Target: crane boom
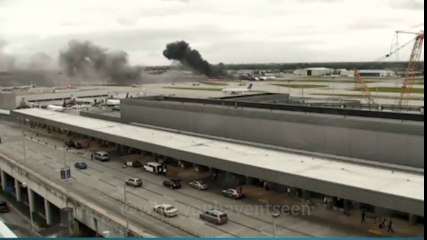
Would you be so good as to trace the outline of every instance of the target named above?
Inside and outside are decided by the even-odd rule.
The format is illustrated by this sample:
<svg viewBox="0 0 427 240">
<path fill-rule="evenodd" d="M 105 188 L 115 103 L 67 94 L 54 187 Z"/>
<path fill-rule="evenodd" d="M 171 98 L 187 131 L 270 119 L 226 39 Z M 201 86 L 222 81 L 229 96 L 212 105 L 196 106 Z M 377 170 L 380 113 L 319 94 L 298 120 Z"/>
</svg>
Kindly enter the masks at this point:
<svg viewBox="0 0 427 240">
<path fill-rule="evenodd" d="M 405 80 L 402 87 L 402 90 L 399 102 L 399 106 L 404 106 L 408 105 L 409 99 L 412 91 L 413 81 L 415 77 L 417 66 L 421 56 L 423 46 L 424 38 L 424 31 L 418 32 L 415 38 L 415 42 L 412 50 L 411 53 L 408 65 L 405 76 Z"/>
<path fill-rule="evenodd" d="M 354 71 L 354 77 L 358 87 L 359 88 L 364 91 L 363 92 L 364 96 L 367 101 L 368 104 L 375 104 L 375 101 L 372 95 L 368 86 L 365 81 L 364 81 L 360 75 L 359 71 L 356 68 Z"/>
</svg>

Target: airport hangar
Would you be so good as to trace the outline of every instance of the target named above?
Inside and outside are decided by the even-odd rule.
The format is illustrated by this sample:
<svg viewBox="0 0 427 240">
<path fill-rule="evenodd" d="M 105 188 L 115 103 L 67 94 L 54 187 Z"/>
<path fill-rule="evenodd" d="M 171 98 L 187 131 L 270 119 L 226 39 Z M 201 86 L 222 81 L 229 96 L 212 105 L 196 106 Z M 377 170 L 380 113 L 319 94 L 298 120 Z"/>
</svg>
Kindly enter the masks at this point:
<svg viewBox="0 0 427 240">
<path fill-rule="evenodd" d="M 352 111 L 346 110 L 344 115 L 340 110 L 324 108 L 310 108 L 298 106 L 295 110 L 291 106 L 288 110 L 272 109 L 266 110 L 262 104 L 249 101 L 222 100 L 208 99 L 188 99 L 165 97 L 147 97 L 149 98 L 123 100 L 121 104 L 122 117 L 117 118 L 107 115 L 97 114 L 97 118 L 110 118 L 110 121 L 37 109 L 13 110 L 12 115 L 19 119 L 27 119 L 33 122 L 104 140 L 124 146 L 151 152 L 165 156 L 222 171 L 224 177 L 247 182 L 254 178 L 262 179 L 270 182 L 274 188 L 288 186 L 302 189 L 306 196 L 310 196 L 310 192 L 339 197 L 356 204 L 368 204 L 378 212 L 391 215 L 397 211 L 408 215 L 411 222 L 420 217 L 424 218 L 424 176 L 423 163 L 418 160 L 423 154 L 423 147 L 420 153 L 418 144 L 422 145 L 424 130 L 423 115 L 386 113 L 382 112 Z M 279 128 L 287 129 L 268 119 L 266 113 L 289 114 L 293 117 L 275 119 L 284 124 L 296 121 L 309 131 L 317 124 L 322 127 L 330 125 L 326 130 L 344 136 L 335 140 L 351 144 L 361 133 L 366 134 L 370 131 L 377 131 L 373 148 L 383 148 L 384 152 L 398 151 L 399 139 L 404 135 L 406 146 L 418 152 L 405 155 L 411 159 L 388 160 L 386 155 L 377 155 L 371 153 L 372 158 L 357 158 L 346 154 L 336 155 L 331 152 L 327 153 L 298 148 L 291 146 L 284 147 L 277 144 L 250 142 L 238 135 L 239 139 L 230 139 L 223 136 L 200 133 L 202 130 L 200 121 L 217 121 L 209 123 L 210 128 L 233 131 L 232 127 L 224 129 L 208 107 L 220 108 L 222 117 L 247 117 L 241 113 L 236 116 L 224 110 L 241 111 L 254 111 L 259 114 L 246 114 L 260 118 L 254 120 L 258 125 L 251 132 L 256 135 L 263 131 L 276 135 L 280 134 Z M 122 123 L 127 116 L 127 106 L 134 116 L 142 116 L 163 119 L 163 123 L 176 124 L 183 120 L 187 121 L 188 126 L 198 127 L 199 132 L 182 130 L 177 126 L 173 128 L 162 125 L 162 121 L 150 125 L 142 118 L 129 124 Z M 173 111 L 167 113 L 171 106 L 179 106 L 186 114 Z M 297 137 L 314 138 L 298 130 Z M 331 129 L 332 124 L 338 128 L 345 128 L 347 132 L 342 132 Z M 200 119 L 196 119 L 195 113 L 208 115 Z M 269 123 L 276 127 L 275 133 L 268 129 Z M 375 124 L 370 130 L 362 125 Z M 328 136 L 323 135 L 322 142 L 328 142 Z M 239 125 L 249 127 L 249 123 L 244 121 Z M 195 105 L 204 106 L 202 113 Z M 356 154 L 355 149 L 364 150 L 363 148 L 355 148 L 349 153 Z M 153 105 L 155 103 L 169 105 L 165 106 Z M 350 121 L 346 125 L 339 121 Z M 232 120 L 227 121 L 233 127 Z M 146 109 L 148 104 L 152 110 Z M 235 131 L 243 131 L 240 127 Z M 326 118 L 320 122 L 320 117 Z M 409 154 L 406 148 L 404 153 Z M 310 117 L 305 121 L 301 120 Z"/>
</svg>

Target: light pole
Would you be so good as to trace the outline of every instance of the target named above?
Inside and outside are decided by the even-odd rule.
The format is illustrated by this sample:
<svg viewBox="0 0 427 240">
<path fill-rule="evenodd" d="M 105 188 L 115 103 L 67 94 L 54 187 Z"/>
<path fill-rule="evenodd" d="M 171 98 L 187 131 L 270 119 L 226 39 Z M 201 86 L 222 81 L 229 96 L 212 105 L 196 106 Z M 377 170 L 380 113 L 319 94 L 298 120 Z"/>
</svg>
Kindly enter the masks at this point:
<svg viewBox="0 0 427 240">
<path fill-rule="evenodd" d="M 275 213 L 272 213 L 273 221 L 273 237 L 276 238 L 276 219 L 281 215 L 277 212 L 273 212 Z"/>
<path fill-rule="evenodd" d="M 124 211 L 126 222 L 126 237 L 128 237 L 129 233 L 129 219 L 128 214 L 129 214 L 128 210 L 127 199 L 127 195 L 126 182 L 123 186 L 125 187 L 123 189 L 124 193 L 124 197 L 125 211 Z"/>
<path fill-rule="evenodd" d="M 26 163 L 27 162 L 26 159 L 26 148 L 25 141 L 26 135 L 24 131 L 23 133 L 23 154 L 24 162 Z"/>
<path fill-rule="evenodd" d="M 26 147 L 25 141 L 26 135 L 24 131 L 23 133 L 23 153 L 24 163 L 27 164 Z M 34 233 L 35 232 L 35 228 L 34 224 L 33 213 L 30 208 L 30 213 L 31 229 Z M 24 182 L 23 186 L 27 187 L 27 186 Z M 29 197 L 28 199 L 30 201 L 31 201 Z M 31 205 L 31 203 L 28 204 Z M 28 193 L 28 188 L 27 191 Z"/>
<path fill-rule="evenodd" d="M 63 154 L 64 167 L 67 167 L 66 160 L 66 153 L 68 150 L 67 146 L 66 148 L 65 146 L 63 153 Z"/>
</svg>

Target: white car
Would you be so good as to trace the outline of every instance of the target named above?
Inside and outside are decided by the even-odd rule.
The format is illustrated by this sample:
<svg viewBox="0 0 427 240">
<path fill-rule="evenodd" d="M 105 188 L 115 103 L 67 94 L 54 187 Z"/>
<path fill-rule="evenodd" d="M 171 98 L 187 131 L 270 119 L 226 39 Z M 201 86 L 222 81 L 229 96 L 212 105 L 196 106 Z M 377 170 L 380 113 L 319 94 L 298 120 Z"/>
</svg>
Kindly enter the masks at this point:
<svg viewBox="0 0 427 240">
<path fill-rule="evenodd" d="M 164 215 L 166 217 L 173 217 L 178 215 L 178 209 L 173 206 L 169 204 L 163 204 L 159 205 L 156 205 L 153 210 L 157 213 L 160 214 Z"/>
<path fill-rule="evenodd" d="M 108 152 L 100 151 L 99 151 L 94 154 L 94 158 L 97 160 L 103 161 L 107 161 L 109 160 L 109 156 Z"/>
<path fill-rule="evenodd" d="M 126 185 L 136 187 L 142 187 L 142 183 L 143 184 L 141 179 L 139 178 L 129 178 L 125 180 L 126 184 Z"/>
<path fill-rule="evenodd" d="M 206 182 L 199 180 L 195 181 L 193 181 L 189 182 L 189 185 L 194 188 L 198 190 L 207 190 L 208 188 L 208 184 Z"/>
</svg>

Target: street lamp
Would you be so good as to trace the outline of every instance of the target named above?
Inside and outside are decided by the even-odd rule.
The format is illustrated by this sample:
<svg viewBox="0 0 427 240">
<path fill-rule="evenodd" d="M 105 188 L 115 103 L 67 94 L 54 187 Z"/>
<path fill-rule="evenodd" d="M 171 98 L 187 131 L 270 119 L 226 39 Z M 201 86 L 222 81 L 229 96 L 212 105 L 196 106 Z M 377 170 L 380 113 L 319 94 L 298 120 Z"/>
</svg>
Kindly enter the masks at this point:
<svg viewBox="0 0 427 240">
<path fill-rule="evenodd" d="M 26 163 L 27 162 L 26 159 L 26 147 L 25 142 L 26 134 L 27 133 L 23 132 L 23 154 L 24 162 Z"/>
<path fill-rule="evenodd" d="M 32 232 L 35 232 L 36 231 L 34 223 L 33 214 L 31 211 L 31 208 L 30 210 L 30 214 L 31 228 Z M 20 187 L 25 188 L 27 191 L 28 194 L 27 184 L 24 182 L 22 182 L 21 186 L 17 186 Z M 30 202 L 30 199 L 28 195 L 28 199 Z M 29 205 L 31 204 L 29 201 Z M 21 190 L 20 188 L 19 191 Z"/>
<path fill-rule="evenodd" d="M 280 215 L 280 213 L 278 212 L 274 212 L 273 214 L 272 212 L 273 222 L 273 237 L 276 238 L 276 220 Z"/>
<path fill-rule="evenodd" d="M 63 155 L 64 167 L 67 167 L 67 156 L 66 155 L 69 149 L 68 147 L 64 147 Z"/>
</svg>

